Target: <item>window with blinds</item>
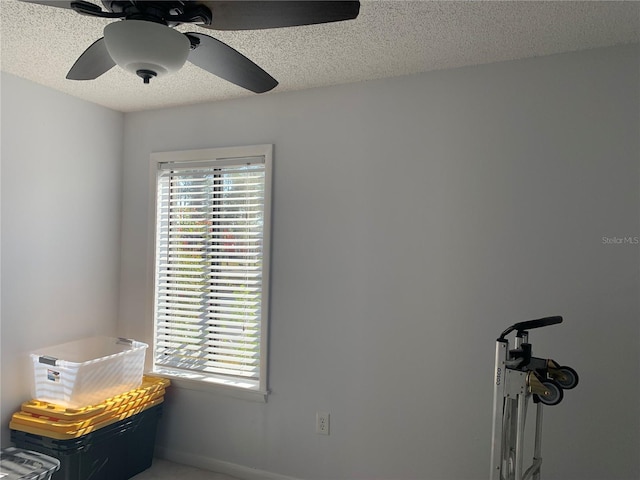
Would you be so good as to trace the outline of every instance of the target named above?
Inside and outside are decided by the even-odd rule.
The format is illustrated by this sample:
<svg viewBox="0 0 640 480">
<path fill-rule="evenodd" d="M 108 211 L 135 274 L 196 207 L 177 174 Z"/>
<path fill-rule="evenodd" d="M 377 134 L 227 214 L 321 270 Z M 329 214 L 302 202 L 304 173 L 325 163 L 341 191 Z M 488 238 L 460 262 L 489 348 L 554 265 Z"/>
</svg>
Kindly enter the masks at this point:
<svg viewBox="0 0 640 480">
<path fill-rule="evenodd" d="M 170 152 L 154 155 L 157 167 L 156 217 L 154 370 L 160 373 L 266 391 L 266 345 L 268 290 L 268 270 L 271 145 L 187 152 L 173 152 L 180 160 L 162 161 Z"/>
</svg>

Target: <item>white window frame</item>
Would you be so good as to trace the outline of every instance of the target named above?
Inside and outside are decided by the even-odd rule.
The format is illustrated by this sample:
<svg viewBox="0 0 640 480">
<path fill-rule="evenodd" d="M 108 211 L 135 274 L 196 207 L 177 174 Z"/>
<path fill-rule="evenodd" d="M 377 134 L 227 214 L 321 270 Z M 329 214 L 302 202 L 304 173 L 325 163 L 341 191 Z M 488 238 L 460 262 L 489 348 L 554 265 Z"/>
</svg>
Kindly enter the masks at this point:
<svg viewBox="0 0 640 480">
<path fill-rule="evenodd" d="M 178 387 L 204 391 L 217 391 L 241 398 L 265 402 L 268 394 L 268 349 L 270 254 L 270 242 L 273 144 L 260 145 L 161 152 L 152 153 L 150 157 L 151 208 L 150 210 L 152 230 L 151 235 L 151 264 L 148 272 L 151 277 L 152 291 L 151 311 L 152 341 L 150 374 L 168 378 Z M 193 165 L 208 163 L 228 164 L 229 160 L 262 157 L 264 161 L 265 176 L 264 193 L 264 211 L 262 269 L 262 280 L 260 340 L 260 366 L 258 379 L 240 379 L 192 371 L 179 371 L 156 364 L 156 254 L 157 210 L 158 206 L 157 197 L 159 175 L 163 165 L 174 163 L 178 166 Z"/>
</svg>

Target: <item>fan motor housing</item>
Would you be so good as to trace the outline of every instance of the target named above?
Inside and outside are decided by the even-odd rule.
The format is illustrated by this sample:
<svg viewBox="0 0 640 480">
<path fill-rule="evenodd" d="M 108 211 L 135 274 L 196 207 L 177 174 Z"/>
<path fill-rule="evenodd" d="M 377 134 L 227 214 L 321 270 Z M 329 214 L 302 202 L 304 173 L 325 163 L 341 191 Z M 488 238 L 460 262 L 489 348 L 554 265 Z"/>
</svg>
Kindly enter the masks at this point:
<svg viewBox="0 0 640 480">
<path fill-rule="evenodd" d="M 185 3 L 184 1 L 141 1 L 119 0 L 102 0 L 102 3 L 107 10 L 117 13 L 123 12 L 126 13 L 133 13 L 137 12 L 141 13 L 148 12 L 159 11 L 178 13 L 184 13 Z"/>
<path fill-rule="evenodd" d="M 102 0 L 104 7 L 111 12 L 127 19 L 144 20 L 159 23 L 170 26 L 176 26 L 186 22 L 196 22 L 205 25 L 211 24 L 212 18 L 211 12 L 206 6 L 196 2 L 172 1 L 149 1 L 115 0 Z"/>
</svg>

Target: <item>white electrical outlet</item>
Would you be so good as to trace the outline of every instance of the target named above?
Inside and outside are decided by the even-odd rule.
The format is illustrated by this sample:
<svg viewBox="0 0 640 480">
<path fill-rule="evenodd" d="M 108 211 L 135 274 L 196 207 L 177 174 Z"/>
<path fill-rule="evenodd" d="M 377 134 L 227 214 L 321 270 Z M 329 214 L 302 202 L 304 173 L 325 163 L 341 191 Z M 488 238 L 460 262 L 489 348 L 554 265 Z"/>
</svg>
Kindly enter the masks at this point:
<svg viewBox="0 0 640 480">
<path fill-rule="evenodd" d="M 329 413 L 325 412 L 316 412 L 316 433 L 318 434 L 329 435 L 330 421 L 330 417 Z"/>
</svg>

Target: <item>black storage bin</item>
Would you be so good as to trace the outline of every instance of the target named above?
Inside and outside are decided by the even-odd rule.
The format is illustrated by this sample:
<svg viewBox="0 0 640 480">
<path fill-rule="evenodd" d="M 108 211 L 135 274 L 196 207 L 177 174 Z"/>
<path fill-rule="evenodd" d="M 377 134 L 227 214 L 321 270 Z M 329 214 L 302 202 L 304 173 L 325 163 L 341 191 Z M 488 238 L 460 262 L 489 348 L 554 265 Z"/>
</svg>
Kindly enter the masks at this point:
<svg viewBox="0 0 640 480">
<path fill-rule="evenodd" d="M 60 460 L 60 468 L 50 479 L 55 480 L 127 480 L 150 467 L 152 462 L 158 421 L 162 413 L 162 403 L 119 422 L 74 439 L 59 440 L 11 429 L 11 439 L 17 447 L 37 451 Z"/>
</svg>

